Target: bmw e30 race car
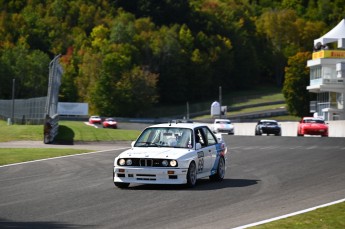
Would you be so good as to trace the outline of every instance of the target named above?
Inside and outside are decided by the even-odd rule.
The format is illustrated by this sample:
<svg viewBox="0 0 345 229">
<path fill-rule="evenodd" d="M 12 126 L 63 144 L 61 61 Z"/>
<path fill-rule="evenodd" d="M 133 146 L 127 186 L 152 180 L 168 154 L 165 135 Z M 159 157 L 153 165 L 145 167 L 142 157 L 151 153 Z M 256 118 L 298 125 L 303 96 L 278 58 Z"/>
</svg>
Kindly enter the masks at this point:
<svg viewBox="0 0 345 229">
<path fill-rule="evenodd" d="M 166 124 L 159 124 L 148 127 L 143 131 L 135 142 L 132 142 L 132 147 L 119 155 L 114 161 L 113 178 L 115 186 L 122 188 L 127 188 L 131 183 L 144 184 L 187 184 L 188 187 L 194 187 L 198 178 L 208 177 L 214 181 L 222 181 L 225 175 L 227 156 L 227 147 L 220 134 L 214 135 L 207 125 L 203 124 L 175 122 L 171 122 Z"/>
</svg>

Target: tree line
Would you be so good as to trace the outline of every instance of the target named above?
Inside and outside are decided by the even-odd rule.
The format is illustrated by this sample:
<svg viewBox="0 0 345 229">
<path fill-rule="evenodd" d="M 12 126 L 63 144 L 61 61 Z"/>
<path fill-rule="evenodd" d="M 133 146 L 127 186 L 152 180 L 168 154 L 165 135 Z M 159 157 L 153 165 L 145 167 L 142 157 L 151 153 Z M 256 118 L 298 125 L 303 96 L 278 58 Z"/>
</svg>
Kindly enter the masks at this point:
<svg viewBox="0 0 345 229">
<path fill-rule="evenodd" d="M 94 0 L 10 0 L 0 2 L 0 94 L 1 99 L 11 99 L 12 78 L 16 79 L 16 98 L 27 98 L 45 96 L 47 86 L 49 61 L 57 54 L 62 54 L 61 60 L 64 70 L 59 100 L 71 102 L 88 102 L 91 112 L 106 116 L 144 116 L 146 110 L 157 104 L 179 104 L 188 102 L 195 102 L 217 96 L 219 85 L 224 91 L 250 89 L 260 84 L 271 84 L 283 87 L 285 80 L 285 68 L 300 56 L 305 56 L 312 51 L 313 40 L 324 34 L 344 17 L 344 5 L 342 0 L 285 0 L 281 1 L 255 0 L 130 0 Z"/>
</svg>

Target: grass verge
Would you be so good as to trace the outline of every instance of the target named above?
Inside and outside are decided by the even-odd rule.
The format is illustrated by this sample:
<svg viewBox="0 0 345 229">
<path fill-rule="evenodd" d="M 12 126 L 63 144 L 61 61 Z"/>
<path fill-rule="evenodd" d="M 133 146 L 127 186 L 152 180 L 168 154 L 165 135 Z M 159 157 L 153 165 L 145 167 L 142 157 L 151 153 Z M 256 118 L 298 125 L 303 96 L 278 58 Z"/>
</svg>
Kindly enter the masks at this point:
<svg viewBox="0 0 345 229">
<path fill-rule="evenodd" d="M 78 121 L 59 121 L 59 133 L 55 140 L 60 141 L 70 141 L 68 140 L 80 141 L 132 141 L 136 139 L 141 132 L 142 131 L 136 130 L 114 129 L 100 128 L 96 128 L 92 126 L 86 125 L 85 123 Z"/>
<path fill-rule="evenodd" d="M 84 123 L 80 121 L 59 121 L 59 133 L 56 137 L 56 141 L 66 141 L 70 142 L 77 141 L 119 141 L 132 141 L 136 139 L 140 133 L 140 131 L 136 130 L 112 129 L 96 128 L 89 126 Z M 0 142 L 17 141 L 29 140 L 34 141 L 43 141 L 43 125 L 7 125 L 5 121 L 0 121 Z"/>
<path fill-rule="evenodd" d="M 252 227 L 254 229 L 277 229 L 275 228 L 284 229 L 308 229 L 312 228 L 329 229 L 345 228 L 345 202 L 343 202 L 338 204 L 322 208 L 320 208 L 310 212 L 280 220 L 258 226 Z"/>
<path fill-rule="evenodd" d="M 51 158 L 60 156 L 64 156 L 78 154 L 82 153 L 91 152 L 90 150 L 74 149 L 66 149 L 44 148 L 0 148 L 0 165 L 4 165 L 16 163 L 36 160 L 40 159 Z"/>
</svg>

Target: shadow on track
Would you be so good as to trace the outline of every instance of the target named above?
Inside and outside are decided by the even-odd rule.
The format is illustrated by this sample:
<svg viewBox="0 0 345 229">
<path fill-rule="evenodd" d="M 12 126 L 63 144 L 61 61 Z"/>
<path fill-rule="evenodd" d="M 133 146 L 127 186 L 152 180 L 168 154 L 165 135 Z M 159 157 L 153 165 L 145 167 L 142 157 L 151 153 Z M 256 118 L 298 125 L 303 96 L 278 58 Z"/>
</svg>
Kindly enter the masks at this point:
<svg viewBox="0 0 345 229">
<path fill-rule="evenodd" d="M 204 179 L 199 179 L 197 182 L 196 186 L 193 188 L 189 188 L 185 186 L 187 185 L 163 185 L 149 184 L 151 185 L 143 184 L 131 184 L 127 190 L 160 190 L 164 191 L 165 190 L 186 191 L 196 191 L 215 190 L 228 188 L 232 188 L 245 187 L 254 185 L 258 184 L 259 180 L 243 179 L 225 179 L 221 182 L 213 182 L 206 178 Z"/>
</svg>

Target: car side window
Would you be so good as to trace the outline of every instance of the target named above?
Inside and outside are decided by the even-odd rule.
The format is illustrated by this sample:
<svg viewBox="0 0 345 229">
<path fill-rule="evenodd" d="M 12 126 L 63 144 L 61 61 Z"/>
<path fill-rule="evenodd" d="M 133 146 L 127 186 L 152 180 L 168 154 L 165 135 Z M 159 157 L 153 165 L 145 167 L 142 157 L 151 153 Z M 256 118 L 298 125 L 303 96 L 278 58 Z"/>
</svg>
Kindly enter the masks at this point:
<svg viewBox="0 0 345 229">
<path fill-rule="evenodd" d="M 196 143 L 200 143 L 202 147 L 203 147 L 207 146 L 207 142 L 205 138 L 204 134 L 201 128 L 197 129 L 195 131 L 195 139 Z"/>
<path fill-rule="evenodd" d="M 217 141 L 215 137 L 212 133 L 207 127 L 203 127 L 202 129 L 206 137 L 207 141 L 207 145 L 213 145 L 217 143 Z"/>
</svg>

